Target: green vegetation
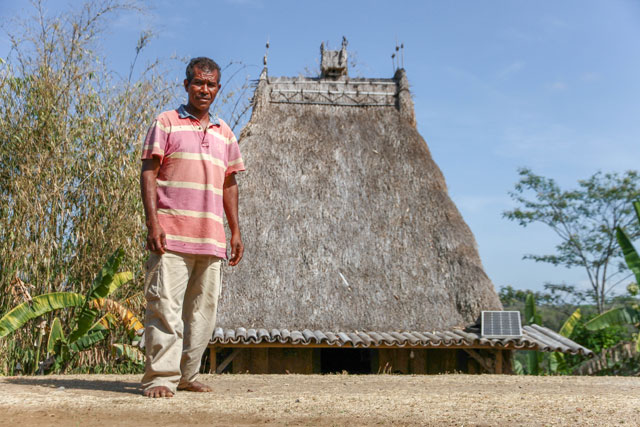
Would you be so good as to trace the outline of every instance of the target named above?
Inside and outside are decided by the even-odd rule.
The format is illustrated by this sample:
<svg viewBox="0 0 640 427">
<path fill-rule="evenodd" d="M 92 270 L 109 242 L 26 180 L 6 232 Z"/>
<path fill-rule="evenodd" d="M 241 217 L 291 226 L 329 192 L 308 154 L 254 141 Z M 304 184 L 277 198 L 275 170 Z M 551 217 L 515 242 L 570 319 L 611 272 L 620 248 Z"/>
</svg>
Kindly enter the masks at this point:
<svg viewBox="0 0 640 427">
<path fill-rule="evenodd" d="M 72 328 L 66 337 L 64 327 L 59 317 L 53 318 L 45 348 L 43 344 L 43 338 L 46 332 L 43 326 L 38 336 L 33 366 L 26 365 L 27 372 L 33 373 L 37 371 L 42 373 L 52 371 L 57 372 L 64 371 L 72 360 L 82 352 L 92 348 L 108 336 L 112 328 L 117 328 L 121 323 L 129 331 L 129 338 L 137 341 L 137 332 L 143 327 L 136 318 L 130 315 L 130 311 L 112 310 L 118 303 L 105 304 L 105 298 L 134 277 L 131 272 L 117 272 L 123 256 L 123 251 L 119 250 L 114 253 L 101 270 L 86 296 L 70 292 L 57 292 L 36 296 L 31 301 L 22 303 L 5 314 L 0 320 L 0 338 L 4 338 L 22 328 L 29 322 L 46 314 L 66 309 L 70 310 L 75 309 L 76 315 L 71 321 Z M 113 344 L 113 351 L 119 358 L 126 358 L 136 363 L 140 363 L 139 350 L 131 345 L 123 344 Z M 45 353 L 46 359 L 43 363 L 39 363 L 41 353 Z M 97 320 L 101 308 L 108 311 Z M 121 316 L 120 323 L 115 319 L 114 314 Z"/>
<path fill-rule="evenodd" d="M 84 344 L 86 337 L 98 338 L 104 331 L 88 322 L 97 309 L 83 299 L 92 289 L 95 273 L 115 248 L 122 247 L 124 269 L 134 272 L 132 285 L 114 291 L 115 298 L 139 316 L 143 304 L 140 298 L 144 239 L 138 186 L 140 144 L 153 117 L 175 98 L 176 84 L 165 79 L 158 63 L 150 63 L 141 71 L 124 78 L 109 68 L 96 49 L 107 23 L 120 12 L 133 10 L 125 1 L 101 0 L 86 3 L 57 16 L 45 12 L 42 4 L 35 2 L 24 21 L 12 24 L 10 55 L 0 63 L 0 214 L 0 316 L 17 306 L 22 308 L 14 314 L 35 316 L 36 321 L 28 322 L 8 339 L 0 337 L 0 374 L 11 374 L 19 364 L 24 372 L 36 372 L 48 343 L 43 337 L 56 337 L 50 344 L 64 342 L 60 333 L 66 325 L 74 325 L 76 311 L 80 310 L 79 328 L 66 337 L 68 343 Z M 137 57 L 150 40 L 144 33 L 137 46 L 131 46 L 132 70 Z M 110 345 L 100 344 L 92 350 L 97 359 L 112 359 Z M 70 370 L 80 367 L 87 356 L 71 357 Z M 52 309 L 82 305 L 61 313 L 57 321 Z"/>
<path fill-rule="evenodd" d="M 544 354 L 540 352 L 528 351 L 521 353 L 514 361 L 514 371 L 519 374 L 539 375 L 543 373 L 556 374 L 569 371 L 568 370 L 564 354 L 558 353 Z M 516 294 L 524 298 L 524 324 L 536 324 L 541 325 L 545 324 L 542 317 L 538 312 L 536 301 L 540 299 L 550 301 L 555 299 L 547 295 L 540 293 L 534 293 L 526 291 L 516 291 Z M 571 337 L 576 325 L 579 323 L 582 316 L 580 308 L 577 308 L 563 323 L 558 332 L 561 336 Z M 501 289 L 501 297 L 515 293 L 512 287 L 506 287 Z M 503 304 L 516 302 L 512 299 L 510 300 L 502 299 Z"/>
<path fill-rule="evenodd" d="M 129 344 L 131 331 L 144 309 L 142 286 L 145 232 L 139 193 L 140 151 L 148 127 L 159 112 L 176 106 L 183 95 L 181 79 L 169 80 L 166 65 L 157 60 L 141 64 L 144 51 L 153 38 L 152 32 L 142 31 L 138 43 L 130 48 L 131 62 L 126 71 L 112 69 L 98 48 L 111 22 L 121 13 L 139 13 L 136 3 L 120 0 L 91 0 L 75 3 L 58 15 L 46 10 L 46 1 L 35 0 L 23 12 L 24 20 L 14 19 L 8 36 L 11 47 L 9 55 L 0 59 L 0 316 L 10 315 L 0 329 L 0 375 L 14 374 L 17 368 L 25 374 L 63 368 L 68 372 L 123 372 L 140 370 L 141 354 Z M 233 62 L 223 67 L 224 84 L 213 109 L 223 112 L 232 127 L 241 126 L 250 106 L 247 94 L 250 87 L 245 64 Z M 121 248 L 122 269 L 133 272 L 128 286 L 119 287 L 126 277 L 115 275 L 109 286 L 98 284 L 106 277 L 100 268 L 114 248 Z M 182 74 L 184 60 L 176 64 Z"/>
<path fill-rule="evenodd" d="M 588 330 L 595 331 L 599 331 L 614 326 L 626 326 L 631 325 L 637 329 L 640 328 L 640 304 L 636 301 L 615 307 L 594 318 L 585 325 Z M 638 283 L 640 283 L 640 257 L 627 234 L 622 227 L 616 228 L 616 236 L 620 246 L 623 251 L 626 263 L 630 270 L 634 273 L 636 280 L 636 284 L 630 284 L 627 289 L 630 295 L 635 296 L 638 294 Z M 634 207 L 639 225 L 640 223 L 640 202 L 635 202 Z M 636 333 L 635 342 L 636 351 L 640 351 L 640 333 Z"/>
<path fill-rule="evenodd" d="M 551 293 L 516 290 L 510 286 L 501 288 L 499 294 L 506 309 L 516 309 L 522 312 L 526 323 L 542 324 L 555 330 L 559 333 L 600 354 L 598 363 L 588 362 L 582 357 L 555 353 L 544 356 L 537 352 L 521 352 L 516 357 L 514 365 L 516 373 L 537 375 L 542 374 L 570 374 L 578 372 L 581 366 L 586 363 L 592 364 L 588 372 L 603 374 L 636 375 L 640 373 L 639 359 L 640 345 L 640 302 L 637 298 L 640 278 L 640 258 L 629 237 L 622 227 L 616 227 L 616 237 L 628 266 L 635 276 L 637 282 L 627 285 L 627 295 L 605 300 L 604 303 L 612 308 L 598 315 L 597 306 L 581 304 L 586 299 L 583 293 L 576 291 L 574 287 L 548 285 L 544 286 Z M 575 311 L 558 327 L 558 318 L 569 309 Z M 633 203 L 638 223 L 640 225 L 640 202 Z M 635 353 L 627 348 L 630 341 L 634 341 Z M 539 312 L 544 312 L 547 316 L 542 316 Z M 537 304 L 541 305 L 539 310 Z"/>
<path fill-rule="evenodd" d="M 524 324 L 536 323 L 548 327 L 599 354 L 603 350 L 608 349 L 632 340 L 637 329 L 630 325 L 608 325 L 596 331 L 588 330 L 586 324 L 598 315 L 596 307 L 591 304 L 576 305 L 565 302 L 565 298 L 559 298 L 557 294 L 516 290 L 508 286 L 500 289 L 500 296 L 505 310 L 520 310 Z M 514 363 L 514 372 L 521 374 L 544 375 L 570 375 L 575 373 L 578 368 L 589 360 L 583 356 L 575 355 L 565 355 L 558 353 L 543 353 L 527 351 L 517 351 Z M 640 367 L 636 359 L 621 359 L 607 368 L 599 372 L 599 374 L 624 374 L 632 375 L 640 372 Z M 617 304 L 621 301 L 637 300 L 632 296 L 626 296 L 613 299 L 607 304 Z"/>
<path fill-rule="evenodd" d="M 553 179 L 537 175 L 528 169 L 521 169 L 519 173 L 521 178 L 510 195 L 519 205 L 516 209 L 504 212 L 505 217 L 523 226 L 538 223 L 544 224 L 553 230 L 561 240 L 556 246 L 556 253 L 544 255 L 526 255 L 525 258 L 569 268 L 583 268 L 591 287 L 588 297 L 594 302 L 599 313 L 605 310 L 606 301 L 615 286 L 625 281 L 629 276 L 625 266 L 621 261 L 622 252 L 616 243 L 616 229 L 620 227 L 625 229 L 631 238 L 640 237 L 640 225 L 634 223 L 632 202 L 640 197 L 640 175 L 635 171 L 628 171 L 621 175 L 597 173 L 585 180 L 578 181 L 578 189 L 568 190 L 561 190 Z"/>
</svg>

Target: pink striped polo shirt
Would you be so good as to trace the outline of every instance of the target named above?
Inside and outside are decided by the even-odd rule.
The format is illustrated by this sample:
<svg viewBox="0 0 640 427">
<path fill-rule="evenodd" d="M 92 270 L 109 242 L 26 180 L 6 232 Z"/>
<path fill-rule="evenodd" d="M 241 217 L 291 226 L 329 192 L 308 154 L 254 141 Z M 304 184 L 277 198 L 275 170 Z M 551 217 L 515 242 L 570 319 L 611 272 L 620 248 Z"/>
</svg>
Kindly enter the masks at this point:
<svg viewBox="0 0 640 427">
<path fill-rule="evenodd" d="M 142 159 L 159 158 L 161 164 L 157 179 L 157 210 L 159 223 L 166 235 L 167 250 L 185 253 L 214 255 L 226 259 L 226 240 L 223 222 L 224 211 L 223 204 L 223 186 L 225 178 L 231 174 L 245 170 L 237 140 L 229 126 L 217 117 L 211 117 L 207 129 L 203 129 L 197 119 L 186 111 L 185 106 L 181 105 L 178 109 L 161 113 L 153 123 L 147 134 L 142 151 Z"/>
</svg>

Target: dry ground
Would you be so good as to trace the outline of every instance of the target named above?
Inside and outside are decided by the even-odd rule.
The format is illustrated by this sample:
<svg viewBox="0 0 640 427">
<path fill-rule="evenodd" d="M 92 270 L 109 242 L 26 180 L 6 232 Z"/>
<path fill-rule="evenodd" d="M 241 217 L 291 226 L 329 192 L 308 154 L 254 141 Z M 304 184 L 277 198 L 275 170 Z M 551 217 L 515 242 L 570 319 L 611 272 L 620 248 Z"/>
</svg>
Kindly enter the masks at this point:
<svg viewBox="0 0 640 427">
<path fill-rule="evenodd" d="M 155 400 L 142 397 L 138 386 L 139 376 L 83 375 L 79 376 L 0 377 L 0 425 L 79 425 L 134 425 L 138 426 L 195 425 L 373 425 L 377 424 L 414 425 L 640 425 L 640 378 L 606 377 L 539 377 L 474 375 L 405 376 L 387 375 L 354 376 L 346 375 L 306 376 L 298 375 L 230 375 L 204 376 L 203 380 L 214 386 L 216 392 L 207 394 L 180 392 L 172 399 Z"/>
</svg>

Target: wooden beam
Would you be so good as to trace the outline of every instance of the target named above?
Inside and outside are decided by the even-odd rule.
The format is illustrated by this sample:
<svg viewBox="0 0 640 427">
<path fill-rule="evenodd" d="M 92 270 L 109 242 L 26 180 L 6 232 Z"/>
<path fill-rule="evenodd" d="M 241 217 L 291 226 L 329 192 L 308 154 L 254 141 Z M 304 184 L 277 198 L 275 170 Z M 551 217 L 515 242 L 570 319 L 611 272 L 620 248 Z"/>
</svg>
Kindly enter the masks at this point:
<svg viewBox="0 0 640 427">
<path fill-rule="evenodd" d="M 464 350 L 485 369 L 488 373 L 492 373 L 492 369 L 490 364 L 484 357 L 474 350 L 472 349 L 465 348 Z"/>
<path fill-rule="evenodd" d="M 242 348 L 236 348 L 216 369 L 216 373 L 219 374 L 223 372 L 224 370 L 233 360 L 240 352 Z"/>
</svg>

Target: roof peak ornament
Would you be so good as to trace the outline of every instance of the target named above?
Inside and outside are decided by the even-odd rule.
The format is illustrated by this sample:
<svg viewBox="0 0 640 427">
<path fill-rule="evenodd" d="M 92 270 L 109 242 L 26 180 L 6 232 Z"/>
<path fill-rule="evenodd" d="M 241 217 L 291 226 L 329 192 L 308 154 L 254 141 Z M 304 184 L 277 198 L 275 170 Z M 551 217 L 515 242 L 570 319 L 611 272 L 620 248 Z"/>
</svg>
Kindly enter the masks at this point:
<svg viewBox="0 0 640 427">
<path fill-rule="evenodd" d="M 267 63 L 269 47 L 270 47 L 269 40 L 267 37 L 267 41 L 265 47 L 265 53 L 263 59 L 263 64 L 265 68 L 267 67 Z"/>
<path fill-rule="evenodd" d="M 404 45 L 402 42 L 399 46 L 396 40 L 395 52 L 391 56 L 393 69 L 394 73 L 400 69 L 404 69 Z"/>
<path fill-rule="evenodd" d="M 325 43 L 321 43 L 320 52 L 321 50 L 321 78 L 337 79 L 348 76 L 348 62 L 347 47 L 348 43 L 347 39 L 343 35 L 342 42 L 342 46 L 340 50 L 329 50 L 325 49 Z"/>
</svg>

